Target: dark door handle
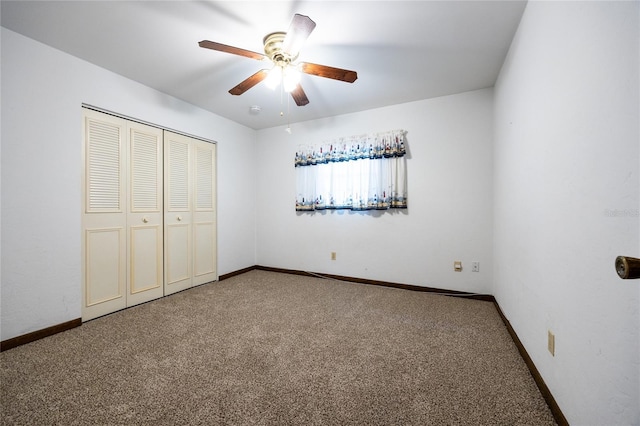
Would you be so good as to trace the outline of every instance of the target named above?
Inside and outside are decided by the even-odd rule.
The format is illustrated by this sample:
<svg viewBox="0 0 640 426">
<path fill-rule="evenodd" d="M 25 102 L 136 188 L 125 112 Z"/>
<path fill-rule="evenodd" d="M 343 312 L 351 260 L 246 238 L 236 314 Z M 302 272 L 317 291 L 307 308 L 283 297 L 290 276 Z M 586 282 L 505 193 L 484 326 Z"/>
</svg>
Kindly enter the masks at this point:
<svg viewBox="0 0 640 426">
<path fill-rule="evenodd" d="M 635 279 L 640 278 L 640 259 L 631 257 L 622 256 L 618 256 L 615 261 L 615 266 L 617 274 L 623 279 Z"/>
</svg>

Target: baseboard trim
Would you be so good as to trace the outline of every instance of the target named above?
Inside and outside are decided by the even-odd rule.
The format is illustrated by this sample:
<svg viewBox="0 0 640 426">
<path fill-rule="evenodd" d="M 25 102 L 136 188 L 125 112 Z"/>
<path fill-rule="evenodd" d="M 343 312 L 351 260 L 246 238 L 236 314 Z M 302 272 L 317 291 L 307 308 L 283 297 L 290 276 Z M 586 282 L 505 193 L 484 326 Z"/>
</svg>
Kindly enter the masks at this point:
<svg viewBox="0 0 640 426">
<path fill-rule="evenodd" d="M 257 269 L 256 265 L 253 266 L 245 268 L 225 274 L 222 275 L 218 277 L 218 281 L 222 281 L 229 278 Z"/>
<path fill-rule="evenodd" d="M 33 342 L 38 340 L 82 325 L 82 321 L 81 317 L 76 319 L 52 326 L 23 335 L 8 339 L 0 342 L 0 352 L 11 349 L 29 343 Z M 221 281 L 250 271 L 256 269 L 256 266 L 253 266 L 219 276 L 217 281 Z"/>
<path fill-rule="evenodd" d="M 494 304 L 501 318 L 517 348 L 529 370 L 537 386 L 550 409 L 552 414 L 559 426 L 569 426 L 569 424 L 552 394 L 538 370 L 515 331 L 501 309 L 497 301 L 495 301 Z"/>
<path fill-rule="evenodd" d="M 319 277 L 319 276 L 337 280 L 357 283 L 404 289 L 408 290 L 424 292 L 430 292 L 444 294 L 452 296 L 463 296 L 470 299 L 495 302 L 494 296 L 486 294 L 476 294 L 460 291 L 440 289 L 436 288 L 390 282 L 359 278 L 329 274 L 278 268 L 257 265 L 254 269 L 275 272 L 285 273 L 304 276 Z"/>
<path fill-rule="evenodd" d="M 73 320 L 52 326 L 26 334 L 9 339 L 0 342 L 0 352 L 14 348 L 58 333 L 72 329 L 81 325 L 82 323 L 81 317 Z"/>
</svg>

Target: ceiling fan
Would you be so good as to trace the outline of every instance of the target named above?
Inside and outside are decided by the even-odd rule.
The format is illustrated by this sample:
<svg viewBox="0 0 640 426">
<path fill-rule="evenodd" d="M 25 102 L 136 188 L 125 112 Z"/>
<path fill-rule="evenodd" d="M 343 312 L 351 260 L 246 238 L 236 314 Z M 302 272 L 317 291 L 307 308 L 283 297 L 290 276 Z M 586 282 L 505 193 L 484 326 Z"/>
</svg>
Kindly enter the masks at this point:
<svg viewBox="0 0 640 426">
<path fill-rule="evenodd" d="M 295 14 L 287 32 L 274 32 L 267 35 L 263 38 L 264 54 L 211 41 L 205 40 L 199 42 L 200 47 L 224 52 L 263 61 L 270 60 L 273 64 L 273 68 L 260 70 L 228 91 L 233 95 L 240 95 L 264 80 L 269 85 L 274 87 L 282 82 L 284 90 L 290 92 L 297 105 L 302 107 L 310 102 L 299 82 L 299 72 L 326 78 L 352 83 L 357 79 L 357 73 L 354 71 L 305 62 L 296 63 L 301 47 L 314 29 L 316 25 L 308 16 Z"/>
</svg>

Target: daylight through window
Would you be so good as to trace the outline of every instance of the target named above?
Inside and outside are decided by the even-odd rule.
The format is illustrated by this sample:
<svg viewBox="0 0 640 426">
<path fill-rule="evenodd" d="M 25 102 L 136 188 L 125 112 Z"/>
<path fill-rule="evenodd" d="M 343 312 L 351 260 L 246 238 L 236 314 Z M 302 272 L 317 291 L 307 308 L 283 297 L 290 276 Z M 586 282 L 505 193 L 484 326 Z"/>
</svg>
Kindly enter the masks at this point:
<svg viewBox="0 0 640 426">
<path fill-rule="evenodd" d="M 310 211 L 330 209 L 369 210 L 383 210 L 397 208 L 407 208 L 405 130 L 398 130 L 388 132 L 342 138 L 329 141 L 316 145 L 300 146 L 295 157 L 297 188 L 296 211 Z"/>
</svg>

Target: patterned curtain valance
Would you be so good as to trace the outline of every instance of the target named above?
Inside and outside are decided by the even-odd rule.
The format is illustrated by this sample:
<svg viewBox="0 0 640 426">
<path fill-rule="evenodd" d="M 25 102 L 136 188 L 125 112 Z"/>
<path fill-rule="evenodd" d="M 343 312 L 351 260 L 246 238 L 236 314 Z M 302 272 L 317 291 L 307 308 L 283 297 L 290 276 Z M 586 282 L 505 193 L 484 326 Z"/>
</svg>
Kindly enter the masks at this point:
<svg viewBox="0 0 640 426">
<path fill-rule="evenodd" d="M 296 153 L 295 162 L 296 167 L 324 164 L 331 162 L 353 161 L 364 159 L 376 159 L 398 157 L 404 156 L 406 152 L 404 139 L 405 131 L 401 130 L 396 130 L 388 132 L 342 138 L 335 139 L 318 145 L 301 146 Z"/>
<path fill-rule="evenodd" d="M 295 157 L 297 186 L 296 211 L 309 211 L 331 209 L 370 210 L 382 210 L 407 207 L 406 176 L 406 163 L 405 130 L 397 130 L 388 132 L 340 138 L 316 145 L 300 146 Z"/>
</svg>

